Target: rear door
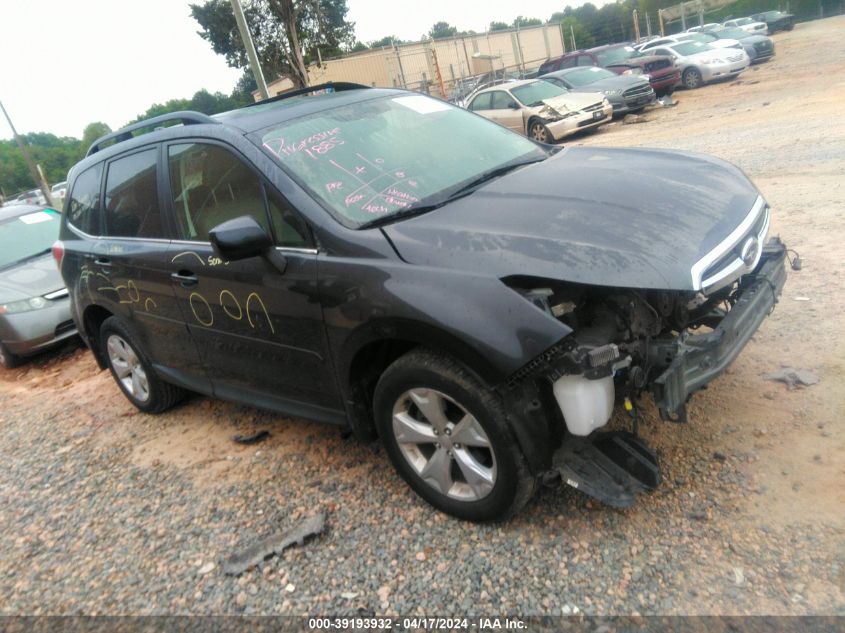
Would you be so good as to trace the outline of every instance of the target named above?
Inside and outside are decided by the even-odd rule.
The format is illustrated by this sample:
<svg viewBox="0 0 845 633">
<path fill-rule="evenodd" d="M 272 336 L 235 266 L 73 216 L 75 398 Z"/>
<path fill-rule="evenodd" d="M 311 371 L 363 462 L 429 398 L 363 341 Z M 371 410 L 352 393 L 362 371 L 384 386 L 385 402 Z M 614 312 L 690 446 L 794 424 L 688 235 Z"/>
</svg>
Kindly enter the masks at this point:
<svg viewBox="0 0 845 633">
<path fill-rule="evenodd" d="M 244 157 L 227 145 L 199 139 L 167 145 L 169 201 L 178 234 L 168 253 L 172 277 L 171 283 L 189 329 L 198 346 L 216 396 L 249 401 L 268 407 L 297 410 L 297 403 L 329 409 L 342 409 L 329 357 L 317 287 L 317 251 L 306 223 L 263 179 Z M 229 262 L 219 259 L 209 243 L 208 232 L 222 222 L 246 215 L 254 217 L 274 239 L 277 246 L 268 256 Z M 307 416 L 321 418 L 319 413 L 309 409 Z"/>
<path fill-rule="evenodd" d="M 150 145 L 108 161 L 105 166 L 102 213 L 99 235 L 89 255 L 90 287 L 96 294 L 97 302 L 130 323 L 142 346 L 159 372 L 175 382 L 200 391 L 210 392 L 210 383 L 205 375 L 198 351 L 188 332 L 171 283 L 169 253 L 171 229 L 161 211 L 160 183 L 160 145 Z"/>
</svg>

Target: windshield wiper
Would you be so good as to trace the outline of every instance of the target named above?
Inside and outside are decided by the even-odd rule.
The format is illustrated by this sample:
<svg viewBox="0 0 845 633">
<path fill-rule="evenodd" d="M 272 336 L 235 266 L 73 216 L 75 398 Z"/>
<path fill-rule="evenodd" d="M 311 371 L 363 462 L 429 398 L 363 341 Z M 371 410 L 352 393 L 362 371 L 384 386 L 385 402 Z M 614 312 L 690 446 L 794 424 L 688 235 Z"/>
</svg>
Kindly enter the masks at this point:
<svg viewBox="0 0 845 633">
<path fill-rule="evenodd" d="M 434 203 L 409 207 L 386 216 L 374 219 L 363 224 L 359 228 L 371 228 L 394 222 L 401 219 L 418 215 L 434 210 L 465 196 L 469 195 L 481 185 L 518 168 L 545 160 L 548 156 L 517 162 L 507 163 L 496 168 L 483 173 L 476 178 L 463 185 L 446 197 Z"/>
</svg>

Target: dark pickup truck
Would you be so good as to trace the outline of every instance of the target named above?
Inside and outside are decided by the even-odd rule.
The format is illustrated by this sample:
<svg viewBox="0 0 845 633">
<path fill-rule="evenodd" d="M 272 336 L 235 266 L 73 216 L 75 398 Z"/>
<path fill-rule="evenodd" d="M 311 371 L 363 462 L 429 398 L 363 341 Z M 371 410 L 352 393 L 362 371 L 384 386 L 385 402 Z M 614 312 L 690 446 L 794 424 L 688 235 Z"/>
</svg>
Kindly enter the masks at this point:
<svg viewBox="0 0 845 633">
<path fill-rule="evenodd" d="M 564 55 L 546 60 L 539 68 L 538 76 L 562 69 L 580 66 L 600 66 L 619 74 L 647 76 L 650 84 L 656 94 L 661 95 L 671 93 L 680 80 L 680 73 L 671 57 L 660 55 L 643 55 L 628 44 L 615 44 L 571 52 Z"/>
</svg>

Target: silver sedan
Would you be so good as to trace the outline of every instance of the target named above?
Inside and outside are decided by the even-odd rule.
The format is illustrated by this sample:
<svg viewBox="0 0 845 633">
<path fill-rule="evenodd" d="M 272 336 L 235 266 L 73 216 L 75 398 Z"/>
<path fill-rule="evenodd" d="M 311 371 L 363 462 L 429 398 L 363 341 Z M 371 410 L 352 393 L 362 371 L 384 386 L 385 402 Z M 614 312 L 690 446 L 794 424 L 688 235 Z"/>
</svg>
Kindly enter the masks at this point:
<svg viewBox="0 0 845 633">
<path fill-rule="evenodd" d="M 0 363 L 6 367 L 14 367 L 25 357 L 42 351 L 76 335 L 76 328 L 71 318 L 68 293 L 51 254 L 51 247 L 57 239 L 60 214 L 52 209 L 27 204 L 0 208 Z"/>
</svg>

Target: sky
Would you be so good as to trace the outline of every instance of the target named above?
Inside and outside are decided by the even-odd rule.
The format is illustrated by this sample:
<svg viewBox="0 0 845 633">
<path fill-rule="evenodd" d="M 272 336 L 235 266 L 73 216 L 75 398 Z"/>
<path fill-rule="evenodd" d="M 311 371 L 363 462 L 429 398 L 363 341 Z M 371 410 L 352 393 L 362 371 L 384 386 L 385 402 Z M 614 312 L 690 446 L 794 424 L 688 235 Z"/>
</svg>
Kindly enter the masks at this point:
<svg viewBox="0 0 845 633">
<path fill-rule="evenodd" d="M 86 124 L 102 120 L 115 130 L 148 109 L 153 104 L 176 98 L 189 98 L 200 89 L 230 93 L 240 75 L 197 34 L 199 27 L 190 15 L 189 2 L 181 0 L 24 0 L 1 0 L 0 5 L 0 98 L 19 133 L 44 132 L 80 138 Z M 367 42 L 389 35 L 414 41 L 441 19 L 463 30 L 484 31 L 491 20 L 510 22 L 518 15 L 547 19 L 553 12 L 564 9 L 567 0 L 522 0 L 518 2 L 493 2 L 482 0 L 348 0 L 348 19 L 356 23 L 357 39 Z M 5 119 L 0 118 L 0 139 L 13 137 Z"/>
</svg>

